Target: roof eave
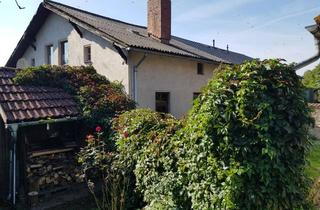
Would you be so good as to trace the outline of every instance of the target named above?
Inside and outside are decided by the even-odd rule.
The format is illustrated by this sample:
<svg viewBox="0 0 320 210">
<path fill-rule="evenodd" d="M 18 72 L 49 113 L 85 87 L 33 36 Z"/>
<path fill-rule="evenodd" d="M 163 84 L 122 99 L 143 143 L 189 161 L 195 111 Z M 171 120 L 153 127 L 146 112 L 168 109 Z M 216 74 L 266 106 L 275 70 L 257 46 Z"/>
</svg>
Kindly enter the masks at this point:
<svg viewBox="0 0 320 210">
<path fill-rule="evenodd" d="M 56 7 L 51 4 L 50 5 L 50 1 L 46 1 L 44 4 L 44 7 L 50 11 L 66 19 L 71 22 L 72 22 L 81 27 L 91 32 L 92 33 L 104 38 L 111 43 L 116 43 L 122 47 L 124 48 L 128 47 L 128 44 L 104 32 L 98 28 L 95 27 L 69 14 L 67 14 L 63 11 Z"/>
<path fill-rule="evenodd" d="M 69 122 L 81 120 L 81 118 L 79 117 L 73 116 L 68 117 L 67 115 L 67 117 L 51 119 L 42 119 L 31 121 L 18 121 L 5 123 L 6 128 L 7 127 L 14 126 L 22 127 L 31 126 L 47 124 L 58 123 L 65 122 Z"/>
</svg>

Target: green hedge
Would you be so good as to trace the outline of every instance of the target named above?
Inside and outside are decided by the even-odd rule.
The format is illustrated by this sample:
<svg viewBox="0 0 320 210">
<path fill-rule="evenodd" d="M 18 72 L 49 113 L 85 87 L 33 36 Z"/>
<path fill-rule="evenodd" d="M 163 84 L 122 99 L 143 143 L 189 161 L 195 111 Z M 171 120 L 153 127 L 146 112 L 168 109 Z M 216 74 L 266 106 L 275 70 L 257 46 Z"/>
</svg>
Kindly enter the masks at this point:
<svg viewBox="0 0 320 210">
<path fill-rule="evenodd" d="M 136 110 L 122 115 L 117 123 L 119 155 L 134 172 L 137 180 L 137 188 L 143 195 L 149 209 L 197 209 L 201 210 L 212 209 L 265 210 L 308 209 L 309 205 L 307 201 L 307 179 L 304 174 L 305 160 L 309 142 L 307 135 L 308 125 L 311 121 L 308 107 L 304 100 L 301 82 L 291 65 L 284 64 L 279 60 L 250 61 L 240 66 L 224 67 L 218 75 L 211 81 L 197 100 L 187 119 L 182 123 L 169 116 L 157 114 L 147 110 Z"/>
</svg>

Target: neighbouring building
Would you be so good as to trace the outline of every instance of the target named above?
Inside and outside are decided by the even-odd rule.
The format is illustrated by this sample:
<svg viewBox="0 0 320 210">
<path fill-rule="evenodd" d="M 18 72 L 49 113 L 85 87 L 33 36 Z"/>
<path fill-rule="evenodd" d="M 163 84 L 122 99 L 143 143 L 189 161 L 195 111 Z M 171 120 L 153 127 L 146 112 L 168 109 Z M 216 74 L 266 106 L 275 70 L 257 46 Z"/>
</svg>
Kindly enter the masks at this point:
<svg viewBox="0 0 320 210">
<path fill-rule="evenodd" d="M 140 108 L 150 108 L 157 111 L 170 113 L 177 117 L 183 117 L 191 107 L 193 100 L 213 75 L 213 71 L 221 64 L 240 64 L 252 58 L 245 55 L 211 46 L 174 36 L 171 33 L 171 0 L 148 0 L 148 26 L 146 27 L 123 22 L 85 11 L 55 2 L 45 0 L 40 6 L 5 66 L 21 68 L 46 64 L 55 65 L 69 65 L 73 66 L 86 65 L 93 65 L 98 72 L 113 81 L 121 81 L 128 95 L 134 99 Z"/>
</svg>

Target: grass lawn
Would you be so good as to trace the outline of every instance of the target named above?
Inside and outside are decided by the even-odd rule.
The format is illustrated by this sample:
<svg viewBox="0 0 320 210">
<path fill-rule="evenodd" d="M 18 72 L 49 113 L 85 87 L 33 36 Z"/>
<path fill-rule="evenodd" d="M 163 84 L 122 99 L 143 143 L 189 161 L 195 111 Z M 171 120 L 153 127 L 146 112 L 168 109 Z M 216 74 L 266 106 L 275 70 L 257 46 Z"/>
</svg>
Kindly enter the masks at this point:
<svg viewBox="0 0 320 210">
<path fill-rule="evenodd" d="M 308 168 L 306 170 L 307 175 L 311 178 L 314 179 L 320 177 L 320 140 L 315 140 L 311 143 L 313 144 L 309 155 L 308 157 L 309 163 L 310 164 Z"/>
</svg>

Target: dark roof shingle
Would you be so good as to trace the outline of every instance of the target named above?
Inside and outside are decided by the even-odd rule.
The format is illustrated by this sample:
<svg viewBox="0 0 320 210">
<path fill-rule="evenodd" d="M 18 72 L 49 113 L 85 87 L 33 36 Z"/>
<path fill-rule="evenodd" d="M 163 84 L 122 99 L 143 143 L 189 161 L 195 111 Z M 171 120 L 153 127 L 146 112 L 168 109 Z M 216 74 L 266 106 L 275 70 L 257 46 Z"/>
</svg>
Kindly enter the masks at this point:
<svg viewBox="0 0 320 210">
<path fill-rule="evenodd" d="M 252 59 L 248 56 L 230 51 L 224 50 L 207 45 L 195 42 L 185 39 L 173 36 L 168 44 L 159 41 L 149 36 L 146 27 L 132 24 L 113 19 L 95 14 L 59 3 L 51 1 L 45 0 L 40 6 L 37 12 L 19 43 L 16 49 L 8 61 L 7 66 L 15 67 L 14 64 L 19 58 L 27 48 L 28 40 L 32 39 L 40 28 L 48 14 L 48 10 L 88 30 L 97 35 L 112 41 L 120 45 L 124 48 L 129 48 L 132 50 L 138 49 L 182 56 L 198 59 L 202 59 L 211 62 L 219 62 L 231 64 L 239 64 Z M 19 46 L 20 44 L 25 46 Z"/>
<path fill-rule="evenodd" d="M 12 123 L 50 119 L 60 118 L 75 117 L 79 115 L 78 107 L 76 103 L 70 95 L 59 89 L 46 87 L 24 86 L 16 85 L 12 80 L 18 70 L 9 68 L 0 68 L 0 100 L 1 116 L 6 124 Z"/>
<path fill-rule="evenodd" d="M 209 60 L 212 61 L 236 64 L 242 63 L 246 60 L 249 60 L 253 58 L 237 53 L 230 51 L 224 50 L 207 45 L 195 42 L 185 39 L 173 36 L 169 43 L 169 44 L 162 43 L 155 39 L 148 36 L 147 29 L 146 27 L 131 24 L 94 14 L 52 1 L 45 1 L 45 7 L 46 7 L 56 13 L 63 13 L 68 16 L 78 19 L 116 39 L 130 47 L 135 47 L 149 50 L 153 50 L 166 53 L 170 53 Z"/>
</svg>

